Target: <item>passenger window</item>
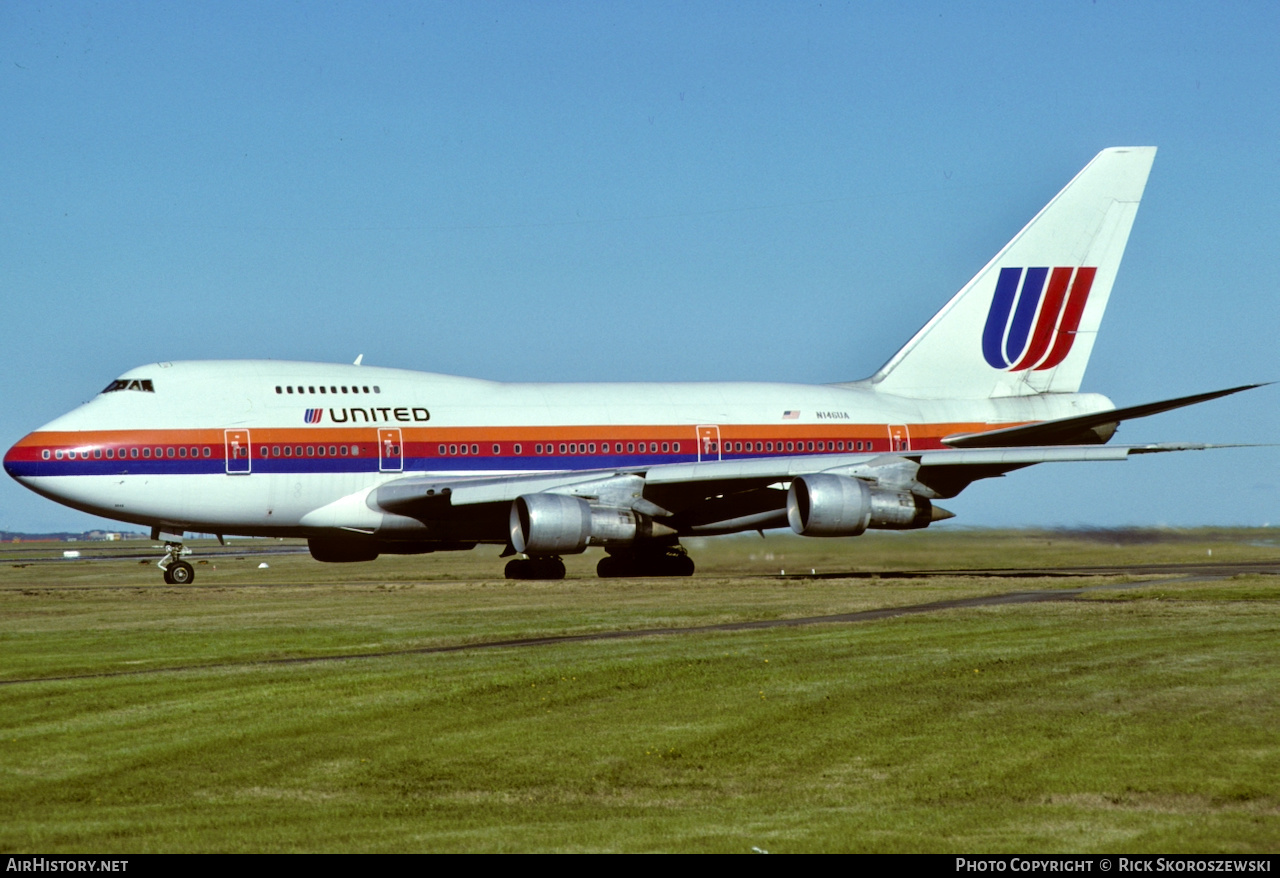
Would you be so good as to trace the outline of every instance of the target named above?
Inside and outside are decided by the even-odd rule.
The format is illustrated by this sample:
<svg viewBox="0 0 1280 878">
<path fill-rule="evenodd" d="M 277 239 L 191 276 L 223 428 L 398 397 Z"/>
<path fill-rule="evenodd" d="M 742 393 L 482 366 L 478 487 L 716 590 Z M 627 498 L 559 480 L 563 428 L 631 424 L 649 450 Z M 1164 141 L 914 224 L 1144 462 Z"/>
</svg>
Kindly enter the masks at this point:
<svg viewBox="0 0 1280 878">
<path fill-rule="evenodd" d="M 517 456 L 522 453 L 522 445 L 518 443 L 514 445 L 514 452 Z"/>
</svg>

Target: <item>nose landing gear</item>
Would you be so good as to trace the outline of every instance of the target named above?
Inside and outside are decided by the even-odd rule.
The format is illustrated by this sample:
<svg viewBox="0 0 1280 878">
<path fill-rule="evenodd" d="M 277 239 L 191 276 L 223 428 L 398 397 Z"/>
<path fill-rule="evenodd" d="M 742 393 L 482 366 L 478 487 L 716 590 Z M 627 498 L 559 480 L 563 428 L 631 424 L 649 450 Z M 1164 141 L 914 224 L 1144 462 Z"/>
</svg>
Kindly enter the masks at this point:
<svg viewBox="0 0 1280 878">
<path fill-rule="evenodd" d="M 194 570 L 192 565 L 180 559 L 185 555 L 191 554 L 191 550 L 187 548 L 181 542 L 165 541 L 165 557 L 159 561 L 157 566 L 162 570 L 164 583 L 174 585 L 183 585 L 191 583 L 194 579 Z"/>
</svg>

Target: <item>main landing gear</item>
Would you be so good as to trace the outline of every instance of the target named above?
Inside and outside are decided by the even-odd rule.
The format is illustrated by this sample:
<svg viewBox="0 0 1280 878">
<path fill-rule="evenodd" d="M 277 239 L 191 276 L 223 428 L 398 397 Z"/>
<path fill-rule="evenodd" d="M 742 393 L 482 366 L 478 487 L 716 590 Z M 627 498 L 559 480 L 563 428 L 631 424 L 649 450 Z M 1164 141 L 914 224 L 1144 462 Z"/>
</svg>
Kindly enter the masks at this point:
<svg viewBox="0 0 1280 878">
<path fill-rule="evenodd" d="M 174 585 L 183 585 L 191 583 L 194 579 L 194 569 L 191 564 L 181 560 L 182 556 L 190 554 L 191 550 L 187 548 L 180 542 L 165 541 L 165 557 L 157 563 L 163 573 L 164 583 Z"/>
<path fill-rule="evenodd" d="M 647 577 L 686 577 L 694 574 L 695 564 L 683 547 L 677 545 L 654 551 L 639 552 L 631 551 L 607 555 L 598 562 L 597 575 L 602 578 Z M 505 570 L 505 578 L 512 580 L 563 580 L 566 572 L 564 562 L 559 557 L 535 557 L 508 561 Z"/>
<path fill-rule="evenodd" d="M 657 552 L 627 552 L 608 555 L 599 561 L 597 567 L 597 575 L 602 578 L 639 577 L 686 577 L 694 574 L 695 564 L 683 547 L 676 545 Z"/>
<path fill-rule="evenodd" d="M 505 578 L 513 580 L 563 580 L 567 571 L 563 562 L 559 557 L 536 557 L 538 558 L 514 559 L 508 562 L 505 568 Z"/>
</svg>

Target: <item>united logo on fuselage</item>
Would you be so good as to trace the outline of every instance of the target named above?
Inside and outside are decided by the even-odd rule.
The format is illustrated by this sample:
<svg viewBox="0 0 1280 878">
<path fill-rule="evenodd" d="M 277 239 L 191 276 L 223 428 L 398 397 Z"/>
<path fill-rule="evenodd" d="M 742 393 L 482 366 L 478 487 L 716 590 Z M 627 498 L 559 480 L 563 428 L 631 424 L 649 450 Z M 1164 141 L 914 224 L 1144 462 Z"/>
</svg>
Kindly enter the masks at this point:
<svg viewBox="0 0 1280 878">
<path fill-rule="evenodd" d="M 323 414 L 323 409 L 317 408 L 313 408 L 311 409 L 306 409 L 304 421 L 308 424 L 317 424 L 321 422 Z"/>
<path fill-rule="evenodd" d="M 1034 267 L 1028 268 L 1006 267 L 1001 269 L 983 333 L 982 344 L 984 359 L 994 368 L 1010 371 L 1051 369 L 1060 364 L 1070 351 L 1097 271 L 1096 267 Z"/>
</svg>

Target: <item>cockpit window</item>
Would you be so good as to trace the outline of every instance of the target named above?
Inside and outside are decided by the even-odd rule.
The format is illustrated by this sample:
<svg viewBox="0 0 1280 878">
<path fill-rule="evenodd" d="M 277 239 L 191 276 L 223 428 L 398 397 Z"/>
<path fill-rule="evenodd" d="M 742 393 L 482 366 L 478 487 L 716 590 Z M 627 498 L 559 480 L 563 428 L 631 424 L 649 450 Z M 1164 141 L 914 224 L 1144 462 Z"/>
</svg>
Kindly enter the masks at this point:
<svg viewBox="0 0 1280 878">
<path fill-rule="evenodd" d="M 117 379 L 109 384 L 101 393 L 107 393 L 124 390 L 150 392 L 154 393 L 154 388 L 152 380 L 148 379 Z"/>
</svg>

